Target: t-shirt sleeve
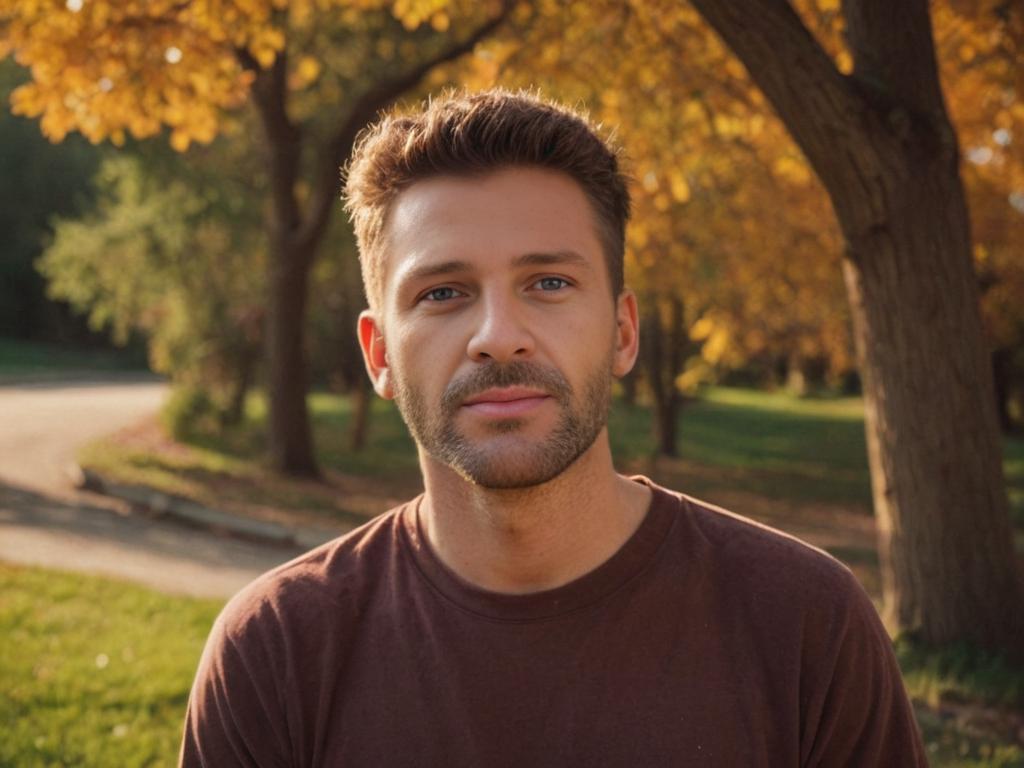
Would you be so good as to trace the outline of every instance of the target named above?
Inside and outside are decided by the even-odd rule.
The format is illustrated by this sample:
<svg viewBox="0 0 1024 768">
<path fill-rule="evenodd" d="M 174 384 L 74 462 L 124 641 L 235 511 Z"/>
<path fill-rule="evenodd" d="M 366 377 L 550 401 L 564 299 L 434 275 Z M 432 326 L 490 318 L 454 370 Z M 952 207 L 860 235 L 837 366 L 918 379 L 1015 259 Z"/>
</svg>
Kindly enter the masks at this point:
<svg viewBox="0 0 1024 768">
<path fill-rule="evenodd" d="M 283 692 L 277 676 L 280 666 L 272 635 L 255 617 L 241 618 L 229 607 L 214 625 L 203 653 L 189 699 L 179 762 L 180 768 L 231 768 L 244 766 L 248 768 L 274 768 L 290 765 Z"/>
<path fill-rule="evenodd" d="M 811 666 L 807 689 L 803 695 L 803 731 L 801 735 L 801 765 L 807 768 L 838 766 L 875 766 L 928 767 L 925 750 L 902 680 L 891 642 L 870 600 L 851 573 L 848 579 L 848 597 L 827 628 L 818 631 L 831 636 L 808 637 L 807 647 L 816 655 L 820 652 L 818 663 Z"/>
</svg>

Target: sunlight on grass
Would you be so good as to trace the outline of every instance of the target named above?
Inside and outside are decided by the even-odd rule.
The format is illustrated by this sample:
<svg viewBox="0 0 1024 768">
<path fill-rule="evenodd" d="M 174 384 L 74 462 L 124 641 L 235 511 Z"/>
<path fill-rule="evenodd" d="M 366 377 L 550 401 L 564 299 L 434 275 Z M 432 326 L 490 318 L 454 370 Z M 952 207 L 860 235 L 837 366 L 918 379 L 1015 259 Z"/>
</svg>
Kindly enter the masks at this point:
<svg viewBox="0 0 1024 768">
<path fill-rule="evenodd" d="M 1024 668 L 1017 668 L 1002 658 L 963 646 L 933 650 L 922 648 L 903 638 L 896 643 L 896 651 L 908 690 L 915 697 L 936 707 L 947 700 L 975 699 L 1010 708 L 1024 710 Z"/>
<path fill-rule="evenodd" d="M 188 691 L 205 638 L 221 602 L 169 596 L 109 579 L 0 564 L 0 675 L 5 693 L 0 698 L 0 764 L 28 768 L 56 765 L 97 766 L 175 766 Z"/>
<path fill-rule="evenodd" d="M 701 400 L 744 408 L 829 418 L 850 420 L 862 422 L 864 416 L 862 400 L 858 397 L 801 397 L 784 391 L 768 392 L 761 390 L 737 388 L 709 387 L 701 394 Z"/>
<path fill-rule="evenodd" d="M 930 651 L 902 638 L 895 647 L 908 693 L 916 701 L 927 705 L 917 707 L 918 721 L 922 728 L 933 768 L 978 766 L 1012 768 L 1024 767 L 1024 749 L 1013 740 L 1019 724 L 1013 713 L 1024 709 L 1024 668 L 1014 667 L 1000 658 L 966 647 L 958 647 Z M 976 706 L 979 701 L 995 709 L 981 710 Z"/>
</svg>

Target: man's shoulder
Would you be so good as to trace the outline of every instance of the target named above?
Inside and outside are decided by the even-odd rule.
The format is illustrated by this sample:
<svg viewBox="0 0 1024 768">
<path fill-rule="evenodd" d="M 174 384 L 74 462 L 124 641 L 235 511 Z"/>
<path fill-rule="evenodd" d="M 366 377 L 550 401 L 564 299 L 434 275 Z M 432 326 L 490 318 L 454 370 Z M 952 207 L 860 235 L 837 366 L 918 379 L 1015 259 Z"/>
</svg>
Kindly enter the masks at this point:
<svg viewBox="0 0 1024 768">
<path fill-rule="evenodd" d="M 401 543 L 402 515 L 415 500 L 398 506 L 343 535 L 309 551 L 261 575 L 231 598 L 218 619 L 219 629 L 228 636 L 240 636 L 273 625 L 299 625 L 321 623 L 325 614 L 335 616 L 358 615 L 360 607 L 379 585 Z"/>
<path fill-rule="evenodd" d="M 848 567 L 827 552 L 786 532 L 686 494 L 654 486 L 655 493 L 661 495 L 661 502 L 676 505 L 674 540 L 684 558 L 703 571 L 702 575 L 714 582 L 766 600 L 776 599 L 789 602 L 801 600 L 810 605 L 838 604 L 864 599 L 863 589 Z"/>
</svg>

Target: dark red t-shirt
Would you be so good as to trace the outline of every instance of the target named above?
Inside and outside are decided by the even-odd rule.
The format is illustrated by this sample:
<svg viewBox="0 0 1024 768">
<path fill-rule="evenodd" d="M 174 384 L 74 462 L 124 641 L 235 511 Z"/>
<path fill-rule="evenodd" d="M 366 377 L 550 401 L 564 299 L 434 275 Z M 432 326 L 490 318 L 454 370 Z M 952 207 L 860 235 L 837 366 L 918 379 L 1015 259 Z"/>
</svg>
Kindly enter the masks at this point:
<svg viewBox="0 0 1024 768">
<path fill-rule="evenodd" d="M 849 571 L 833 558 L 784 534 L 653 485 L 653 502 L 641 526 L 614 556 L 593 571 L 560 588 L 524 596 L 485 592 L 461 580 L 435 557 L 416 525 L 415 500 L 263 576 L 234 598 L 216 622 L 202 658 L 189 704 L 181 760 L 184 766 L 631 766 L 925 766 L 924 752 L 889 641 L 870 601 Z"/>
</svg>

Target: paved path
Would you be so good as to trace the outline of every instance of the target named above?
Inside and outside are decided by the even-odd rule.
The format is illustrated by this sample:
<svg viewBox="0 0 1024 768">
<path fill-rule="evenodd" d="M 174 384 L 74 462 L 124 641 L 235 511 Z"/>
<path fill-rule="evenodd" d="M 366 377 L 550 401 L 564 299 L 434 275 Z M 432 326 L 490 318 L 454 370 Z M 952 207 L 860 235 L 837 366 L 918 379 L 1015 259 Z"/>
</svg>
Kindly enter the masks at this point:
<svg viewBox="0 0 1024 768">
<path fill-rule="evenodd" d="M 227 597 L 260 573 L 299 554 L 299 550 L 225 538 L 177 523 L 132 514 L 125 504 L 73 490 L 67 471 L 79 446 L 155 413 L 166 394 L 166 384 L 150 381 L 111 379 L 66 383 L 0 385 L 0 560 L 103 574 L 129 579 L 169 592 L 212 597 Z"/>
</svg>

